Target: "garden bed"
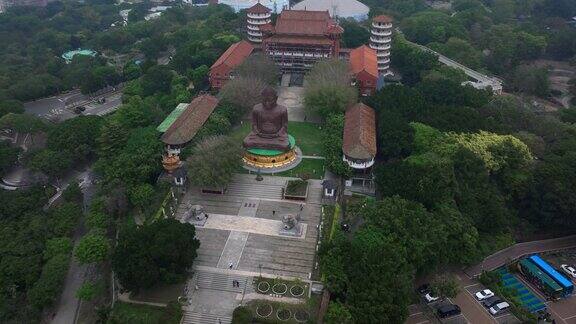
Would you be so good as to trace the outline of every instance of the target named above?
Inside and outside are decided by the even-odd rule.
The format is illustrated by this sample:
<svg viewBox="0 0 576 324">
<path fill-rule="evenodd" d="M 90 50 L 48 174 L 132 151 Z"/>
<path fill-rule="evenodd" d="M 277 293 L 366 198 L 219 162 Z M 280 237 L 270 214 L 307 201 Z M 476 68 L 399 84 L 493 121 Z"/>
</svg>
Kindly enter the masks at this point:
<svg viewBox="0 0 576 324">
<path fill-rule="evenodd" d="M 149 302 L 165 304 L 175 300 L 182 295 L 185 287 L 185 282 L 174 284 L 161 284 L 150 289 L 145 289 L 141 290 L 138 294 L 131 294 L 129 299 L 136 301 Z"/>
<path fill-rule="evenodd" d="M 303 299 L 308 297 L 309 288 L 309 284 L 298 280 L 292 281 L 284 280 L 276 278 L 272 278 L 256 277 L 253 282 L 256 292 L 261 294 L 270 295 L 277 295 L 285 297 L 297 298 L 301 298 Z"/>
<path fill-rule="evenodd" d="M 253 313 L 254 323 L 284 323 L 288 324 L 309 323 L 309 320 L 314 318 L 314 311 L 308 303 L 295 304 L 276 302 L 265 300 L 252 300 L 245 305 Z"/>
<path fill-rule="evenodd" d="M 307 196 L 308 190 L 308 182 L 303 180 L 291 180 L 287 181 L 283 191 L 283 195 L 284 199 L 301 200 L 305 200 Z"/>
<path fill-rule="evenodd" d="M 182 314 L 180 308 L 157 307 L 153 306 L 127 303 L 121 302 L 116 302 L 111 312 L 109 321 L 117 323 L 136 324 L 155 324 L 159 323 L 168 324 L 179 324 L 181 320 Z"/>
</svg>

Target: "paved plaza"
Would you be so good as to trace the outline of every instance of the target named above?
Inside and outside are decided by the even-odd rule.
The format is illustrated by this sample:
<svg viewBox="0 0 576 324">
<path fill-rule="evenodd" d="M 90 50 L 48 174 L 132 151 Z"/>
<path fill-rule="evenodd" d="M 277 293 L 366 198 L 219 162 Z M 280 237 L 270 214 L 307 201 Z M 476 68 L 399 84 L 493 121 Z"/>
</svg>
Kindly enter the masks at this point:
<svg viewBox="0 0 576 324">
<path fill-rule="evenodd" d="M 282 200 L 282 189 L 287 178 L 279 177 L 265 177 L 262 182 L 255 181 L 255 175 L 235 175 L 226 195 L 201 194 L 198 190 L 192 189 L 185 195 L 175 217 L 180 220 L 189 206 L 198 204 L 204 207 L 205 211 L 209 216 L 204 226 L 196 229 L 201 244 L 195 265 L 219 268 L 228 267 L 232 262 L 234 269 L 246 271 L 308 279 L 313 269 L 317 238 L 317 228 L 321 215 L 321 181 L 310 180 L 308 199 L 303 202 Z M 283 214 L 300 214 L 300 223 L 303 235 L 300 237 L 280 236 L 281 218 Z"/>
<path fill-rule="evenodd" d="M 194 265 L 194 277 L 189 280 L 188 288 L 189 306 L 185 307 L 183 323 L 230 323 L 232 311 L 248 296 L 253 296 L 252 278 L 260 274 L 308 280 L 314 268 L 317 238 L 318 233 L 317 229 L 321 216 L 321 180 L 310 180 L 307 201 L 290 201 L 282 199 L 282 190 L 286 181 L 292 178 L 264 176 L 264 181 L 256 181 L 254 175 L 236 174 L 224 195 L 202 194 L 198 189 L 192 188 L 183 197 L 176 214 L 176 219 L 181 219 L 192 205 L 201 205 L 208 215 L 205 225 L 196 227 L 197 236 L 201 243 Z M 298 237 L 279 235 L 282 224 L 281 219 L 284 214 L 299 215 L 303 233 Z M 232 280 L 240 282 L 240 287 L 233 287 Z"/>
<path fill-rule="evenodd" d="M 303 98 L 304 98 L 304 87 L 284 86 L 280 86 L 278 90 L 278 103 L 287 107 L 288 113 L 288 120 L 293 121 L 320 123 L 322 122 L 320 116 L 307 114 L 304 108 Z"/>
</svg>

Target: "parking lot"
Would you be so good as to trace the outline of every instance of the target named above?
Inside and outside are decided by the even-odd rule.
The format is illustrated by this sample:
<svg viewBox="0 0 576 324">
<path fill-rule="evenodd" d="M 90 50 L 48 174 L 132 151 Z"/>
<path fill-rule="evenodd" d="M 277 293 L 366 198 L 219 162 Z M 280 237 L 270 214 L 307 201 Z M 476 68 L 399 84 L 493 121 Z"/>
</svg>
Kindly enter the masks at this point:
<svg viewBox="0 0 576 324">
<path fill-rule="evenodd" d="M 468 277 L 464 272 L 457 272 L 455 275 L 461 287 L 460 293 L 454 298 L 446 301 L 457 305 L 461 308 L 462 314 L 442 321 L 441 322 L 435 314 L 436 310 L 441 304 L 437 302 L 426 305 L 424 302 L 409 306 L 409 316 L 405 324 L 448 323 L 453 324 L 460 323 L 491 323 L 504 324 L 521 323 L 511 312 L 506 312 L 493 316 L 489 312 L 480 302 L 476 300 L 474 294 L 486 288 L 480 283 L 476 279 Z M 571 324 L 576 324 L 576 295 L 557 301 L 547 301 L 546 297 L 537 289 L 526 281 L 522 276 L 516 275 L 515 277 L 528 288 L 527 289 L 537 297 L 545 302 L 548 311 L 552 316 L 556 323 Z M 576 265 L 576 251 L 568 251 L 544 254 L 541 256 L 558 270 L 561 264 L 565 264 Z M 576 280 L 571 279 L 576 285 Z"/>
<path fill-rule="evenodd" d="M 508 315 L 494 319 L 482 305 L 476 301 L 472 294 L 477 291 L 475 285 L 480 285 L 477 281 L 470 279 L 462 273 L 455 274 L 455 275 L 461 287 L 460 292 L 455 298 L 449 298 L 441 303 L 439 301 L 426 304 L 424 301 L 420 304 L 410 306 L 409 311 L 409 317 L 406 322 L 408 324 L 443 323 L 455 324 L 466 323 L 516 323 L 519 321 L 513 321 L 515 317 L 510 318 Z M 459 315 L 440 320 L 436 315 L 436 310 L 443 305 L 452 303 L 458 305 L 462 313 Z M 484 289 L 482 286 L 478 286 L 478 290 Z"/>
<path fill-rule="evenodd" d="M 415 304 L 408 307 L 409 312 L 409 316 L 405 323 L 406 324 L 418 324 L 435 323 L 434 316 L 429 309 L 425 305 L 421 304 Z"/>
<path fill-rule="evenodd" d="M 489 312 L 474 296 L 475 292 L 485 289 L 477 280 L 471 279 L 461 271 L 454 274 L 460 285 L 460 293 L 454 298 L 449 298 L 442 303 L 436 302 L 427 304 L 423 303 L 409 306 L 409 317 L 406 322 L 408 324 L 444 323 L 454 324 L 467 323 L 482 323 L 511 324 L 520 322 L 513 314 L 506 312 L 493 317 Z M 436 309 L 445 303 L 450 303 L 458 305 L 462 312 L 461 314 L 441 321 L 435 315 Z"/>
<path fill-rule="evenodd" d="M 576 324 L 576 295 L 571 296 L 571 297 L 552 302 L 552 301 L 545 302 L 548 308 L 548 312 L 553 316 L 557 323 L 572 324 Z M 563 264 L 576 265 L 576 250 L 568 250 L 570 251 L 565 251 L 546 253 L 541 254 L 542 257 L 567 278 L 571 279 L 574 284 L 576 284 L 576 280 L 575 280 L 567 275 L 560 269 L 560 265 Z M 543 295 L 537 290 L 539 296 Z"/>
<path fill-rule="evenodd" d="M 507 323 L 520 323 L 520 321 L 512 314 L 507 310 L 503 311 L 502 313 L 495 316 L 489 313 L 488 308 L 484 307 L 481 302 L 476 299 L 474 295 L 477 292 L 486 289 L 486 287 L 479 283 L 473 283 L 464 287 L 463 287 L 466 294 L 468 300 L 470 300 L 474 303 L 476 308 L 480 309 L 489 317 L 491 322 L 496 323 L 502 324 Z"/>
</svg>

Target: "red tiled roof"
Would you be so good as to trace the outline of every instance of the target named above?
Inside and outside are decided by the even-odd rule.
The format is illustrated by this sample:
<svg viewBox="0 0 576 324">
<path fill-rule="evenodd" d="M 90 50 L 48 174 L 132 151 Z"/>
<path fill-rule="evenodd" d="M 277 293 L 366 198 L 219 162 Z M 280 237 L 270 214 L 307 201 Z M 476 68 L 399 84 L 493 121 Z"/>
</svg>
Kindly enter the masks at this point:
<svg viewBox="0 0 576 324">
<path fill-rule="evenodd" d="M 345 116 L 345 122 L 343 138 L 343 145 L 342 149 L 344 154 L 348 157 L 360 160 L 366 160 L 373 159 L 376 155 L 377 150 L 376 143 L 376 122 L 375 111 L 370 107 L 362 103 L 358 103 L 346 111 Z"/>
<path fill-rule="evenodd" d="M 261 32 L 273 32 L 274 30 L 274 26 L 272 24 L 268 23 L 261 25 L 258 27 Z"/>
<path fill-rule="evenodd" d="M 372 18 L 373 23 L 374 22 L 385 23 L 391 23 L 393 22 L 393 18 L 389 16 L 385 15 L 379 15 Z"/>
<path fill-rule="evenodd" d="M 201 95 L 192 100 L 192 101 L 185 110 L 172 124 L 161 137 L 163 143 L 171 145 L 181 145 L 190 141 L 204 124 L 216 107 L 218 103 L 218 99 L 216 97 L 209 95 Z"/>
<path fill-rule="evenodd" d="M 266 38 L 266 43 L 275 43 L 294 44 L 299 45 L 297 44 L 310 45 L 328 45 L 326 46 L 332 45 L 332 41 L 330 39 L 323 37 L 303 37 L 283 35 L 274 35 Z"/>
<path fill-rule="evenodd" d="M 335 34 L 340 34 L 344 32 L 344 29 L 340 26 L 334 23 L 335 24 L 331 24 L 328 28 L 328 33 Z"/>
<path fill-rule="evenodd" d="M 315 11 L 293 10 L 283 10 L 276 22 L 275 30 L 277 34 L 298 35 L 325 35 L 328 33 L 328 29 L 330 25 L 334 24 L 329 15 L 328 11 Z"/>
<path fill-rule="evenodd" d="M 372 49 L 365 45 L 352 50 L 350 53 L 350 63 L 351 69 L 353 74 L 356 75 L 362 71 L 365 71 L 376 78 L 378 78 L 378 73 L 377 58 L 375 50 Z"/>
<path fill-rule="evenodd" d="M 220 65 L 224 64 L 232 69 L 243 63 L 246 58 L 251 54 L 254 48 L 248 41 L 242 40 L 242 41 L 232 44 L 218 59 L 211 67 L 212 69 Z"/>
<path fill-rule="evenodd" d="M 248 9 L 247 10 L 248 13 L 260 14 L 264 14 L 272 12 L 271 11 L 271 10 L 260 3 L 259 2 L 257 3 Z"/>
</svg>

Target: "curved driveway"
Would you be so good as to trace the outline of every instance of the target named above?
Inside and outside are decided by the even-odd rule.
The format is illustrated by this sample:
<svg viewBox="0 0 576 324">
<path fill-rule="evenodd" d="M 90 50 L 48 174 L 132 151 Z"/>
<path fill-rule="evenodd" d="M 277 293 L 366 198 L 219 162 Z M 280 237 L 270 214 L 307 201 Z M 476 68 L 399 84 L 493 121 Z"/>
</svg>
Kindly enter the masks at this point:
<svg viewBox="0 0 576 324">
<path fill-rule="evenodd" d="M 576 248 L 576 235 L 569 236 L 553 239 L 552 239 L 519 243 L 505 249 L 499 251 L 487 257 L 480 263 L 463 270 L 470 277 L 475 277 L 480 275 L 484 271 L 488 271 L 493 270 L 511 261 L 526 255 L 550 251 L 567 249 L 570 248 Z"/>
</svg>

